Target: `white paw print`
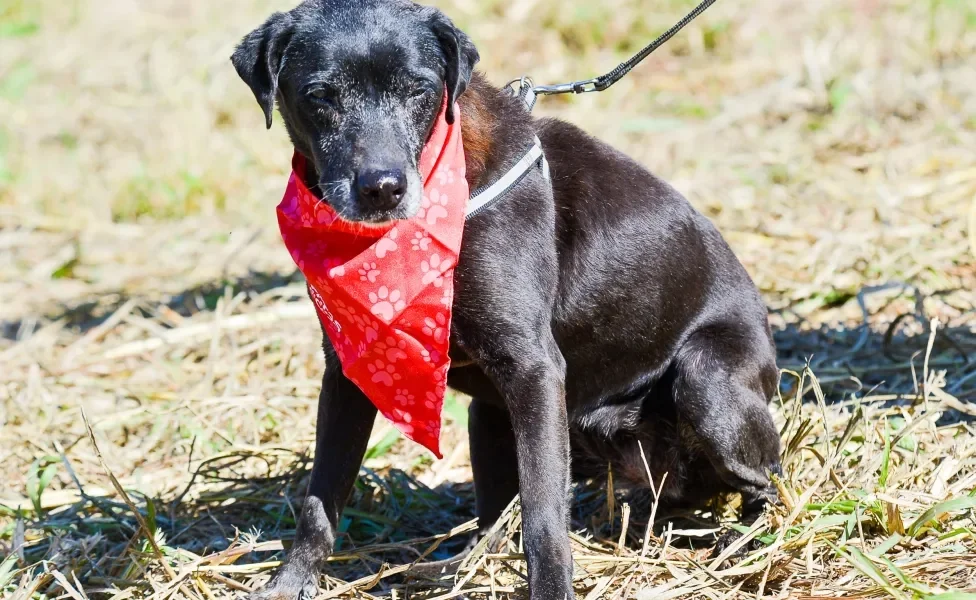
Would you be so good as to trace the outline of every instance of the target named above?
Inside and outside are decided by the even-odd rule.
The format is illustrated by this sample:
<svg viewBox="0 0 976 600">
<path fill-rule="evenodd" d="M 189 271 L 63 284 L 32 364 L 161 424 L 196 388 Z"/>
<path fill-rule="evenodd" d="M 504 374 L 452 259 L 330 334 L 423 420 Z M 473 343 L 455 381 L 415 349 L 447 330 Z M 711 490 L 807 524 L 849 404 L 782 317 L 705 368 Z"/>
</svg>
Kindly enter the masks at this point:
<svg viewBox="0 0 976 600">
<path fill-rule="evenodd" d="M 385 286 L 381 286 L 377 292 L 369 292 L 369 301 L 374 304 L 371 309 L 372 314 L 387 322 L 391 321 L 397 313 L 403 309 L 406 305 L 399 290 L 390 290 Z"/>
<path fill-rule="evenodd" d="M 434 392 L 428 391 L 426 394 L 425 407 L 432 410 L 436 408 L 439 398 Z"/>
<path fill-rule="evenodd" d="M 397 389 L 394 398 L 395 402 L 396 402 L 402 406 L 405 406 L 413 404 L 415 400 L 415 396 L 405 389 Z"/>
<path fill-rule="evenodd" d="M 436 318 L 425 317 L 423 331 L 426 335 L 431 336 L 436 342 L 441 343 L 447 339 L 448 333 L 446 326 L 447 324 L 446 318 L 443 313 L 437 313 Z"/>
<path fill-rule="evenodd" d="M 378 359 L 366 366 L 371 376 L 371 381 L 375 383 L 380 383 L 389 387 L 392 387 L 395 381 L 401 380 L 401 375 L 397 373 L 393 365 L 388 365 L 383 361 Z"/>
<path fill-rule="evenodd" d="M 423 272 L 422 283 L 425 285 L 433 283 L 435 287 L 442 287 L 443 281 L 439 269 L 443 261 L 438 254 L 432 254 L 429 259 L 421 263 L 421 271 Z"/>
<path fill-rule="evenodd" d="M 452 184 L 455 179 L 455 174 L 453 169 L 447 169 L 445 170 L 438 170 L 436 173 L 436 177 L 438 181 L 439 185 L 443 185 Z"/>
<path fill-rule="evenodd" d="M 366 282 L 375 283 L 381 271 L 377 267 L 376 263 L 364 262 L 361 269 L 358 270 L 361 281 Z"/>
<path fill-rule="evenodd" d="M 435 189 L 428 194 L 423 196 L 421 209 L 418 211 L 418 215 L 426 221 L 430 225 L 436 224 L 437 220 L 448 216 L 448 212 L 446 208 L 448 204 L 448 196 Z"/>
<path fill-rule="evenodd" d="M 392 337 L 388 337 L 384 342 L 378 342 L 375 346 L 378 352 L 382 353 L 388 362 L 394 363 L 398 360 L 404 359 L 408 356 L 406 352 L 407 344 L 405 340 L 398 341 Z"/>
<path fill-rule="evenodd" d="M 343 276 L 345 273 L 345 269 L 344 265 L 339 265 L 328 270 L 330 276 L 334 278 Z"/>
<path fill-rule="evenodd" d="M 381 259 L 385 257 L 388 253 L 396 251 L 398 249 L 398 245 L 395 241 L 398 236 L 398 230 L 395 226 L 383 237 L 378 240 L 374 250 L 377 257 Z"/>
<path fill-rule="evenodd" d="M 416 232 L 413 239 L 411 241 L 412 249 L 415 250 L 427 251 L 431 242 L 430 236 L 425 232 Z"/>
</svg>

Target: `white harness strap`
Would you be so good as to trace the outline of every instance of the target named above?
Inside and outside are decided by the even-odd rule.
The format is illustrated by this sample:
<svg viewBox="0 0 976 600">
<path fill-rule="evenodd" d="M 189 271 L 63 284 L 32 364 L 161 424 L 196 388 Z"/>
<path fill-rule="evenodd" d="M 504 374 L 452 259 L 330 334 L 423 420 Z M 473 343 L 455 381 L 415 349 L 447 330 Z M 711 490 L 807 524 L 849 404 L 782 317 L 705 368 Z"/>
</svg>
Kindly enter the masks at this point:
<svg viewBox="0 0 976 600">
<path fill-rule="evenodd" d="M 513 187 L 536 165 L 540 165 L 544 176 L 548 181 L 549 177 L 548 163 L 545 158 L 540 140 L 535 136 L 534 143 L 522 158 L 504 175 L 487 187 L 477 191 L 470 197 L 466 210 L 466 218 L 470 218 L 474 214 Z"/>
<path fill-rule="evenodd" d="M 474 191 L 469 199 L 466 211 L 466 218 L 469 218 L 514 187 L 529 171 L 537 165 L 541 167 L 543 175 L 548 182 L 550 178 L 549 168 L 539 138 L 535 135 L 533 144 L 526 153 L 511 169 L 490 185 Z M 512 82 L 507 87 L 515 96 L 520 98 L 528 111 L 531 112 L 537 98 L 530 81 L 526 77 Z M 519 89 L 515 90 L 512 86 L 519 81 Z"/>
</svg>

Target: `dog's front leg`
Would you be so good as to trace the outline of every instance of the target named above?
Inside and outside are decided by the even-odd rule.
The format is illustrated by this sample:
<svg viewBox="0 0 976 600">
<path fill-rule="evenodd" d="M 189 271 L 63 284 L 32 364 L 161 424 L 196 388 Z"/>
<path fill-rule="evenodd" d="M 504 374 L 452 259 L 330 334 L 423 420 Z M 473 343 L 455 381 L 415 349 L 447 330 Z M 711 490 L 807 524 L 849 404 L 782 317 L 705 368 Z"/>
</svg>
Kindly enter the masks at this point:
<svg viewBox="0 0 976 600">
<path fill-rule="evenodd" d="M 568 532 L 569 522 L 570 449 L 564 387 L 565 367 L 560 355 L 558 364 L 553 361 L 521 365 L 506 385 L 505 399 L 511 413 L 516 440 L 523 527 L 523 539 L 529 575 L 530 596 L 532 600 L 571 600 L 574 596 L 572 581 L 573 565 Z"/>
<path fill-rule="evenodd" d="M 315 454 L 308 491 L 299 519 L 294 543 L 285 563 L 273 577 L 267 586 L 251 595 L 251 600 L 305 600 L 316 595 L 319 564 L 333 551 L 337 524 L 343 508 L 347 501 L 364 456 L 376 413 L 375 407 L 355 385 L 342 375 L 336 359 L 332 356 L 324 377 L 318 405 Z"/>
<path fill-rule="evenodd" d="M 569 493 L 570 475 L 568 426 L 564 392 L 565 364 L 550 332 L 546 330 L 542 340 L 515 342 L 509 338 L 503 346 L 519 349 L 517 354 L 500 351 L 497 346 L 491 350 L 492 356 L 483 355 L 482 367 L 499 389 L 511 418 L 512 430 L 514 434 L 522 512 L 523 544 L 527 562 L 531 600 L 565 600 L 574 598 L 572 583 L 573 566 L 569 537 Z"/>
</svg>

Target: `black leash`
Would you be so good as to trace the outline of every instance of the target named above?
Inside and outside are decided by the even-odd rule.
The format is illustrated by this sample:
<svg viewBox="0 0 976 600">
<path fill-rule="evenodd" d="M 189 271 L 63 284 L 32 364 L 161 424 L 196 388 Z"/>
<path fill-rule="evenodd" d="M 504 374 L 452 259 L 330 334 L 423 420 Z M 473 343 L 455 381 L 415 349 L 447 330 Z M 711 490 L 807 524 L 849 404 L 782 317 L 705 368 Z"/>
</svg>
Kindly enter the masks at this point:
<svg viewBox="0 0 976 600">
<path fill-rule="evenodd" d="M 536 95 L 550 95 L 566 93 L 574 93 L 578 94 L 605 90 L 618 81 L 638 64 L 711 6 L 717 0 L 703 0 L 697 7 L 664 33 L 627 61 L 619 65 L 610 72 L 595 78 L 562 84 L 535 86 L 530 89 Z"/>
</svg>

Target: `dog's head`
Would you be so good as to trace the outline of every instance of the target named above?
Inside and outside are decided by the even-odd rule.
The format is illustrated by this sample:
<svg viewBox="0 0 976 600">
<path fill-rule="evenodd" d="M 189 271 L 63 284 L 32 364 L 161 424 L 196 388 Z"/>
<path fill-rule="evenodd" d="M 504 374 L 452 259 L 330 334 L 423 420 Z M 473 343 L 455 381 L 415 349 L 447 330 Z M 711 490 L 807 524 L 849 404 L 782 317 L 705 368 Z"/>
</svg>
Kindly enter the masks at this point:
<svg viewBox="0 0 976 600">
<path fill-rule="evenodd" d="M 470 39 L 438 10 L 403 0 L 308 0 L 287 13 L 277 13 L 243 39 L 231 58 L 236 70 L 253 91 L 270 128 L 275 100 L 295 148 L 314 166 L 320 196 L 345 220 L 375 225 L 414 216 L 421 206 L 422 182 L 418 169 L 419 155 L 447 94 L 447 122 L 454 121 L 453 104 L 466 88 L 479 55 Z"/>
</svg>

